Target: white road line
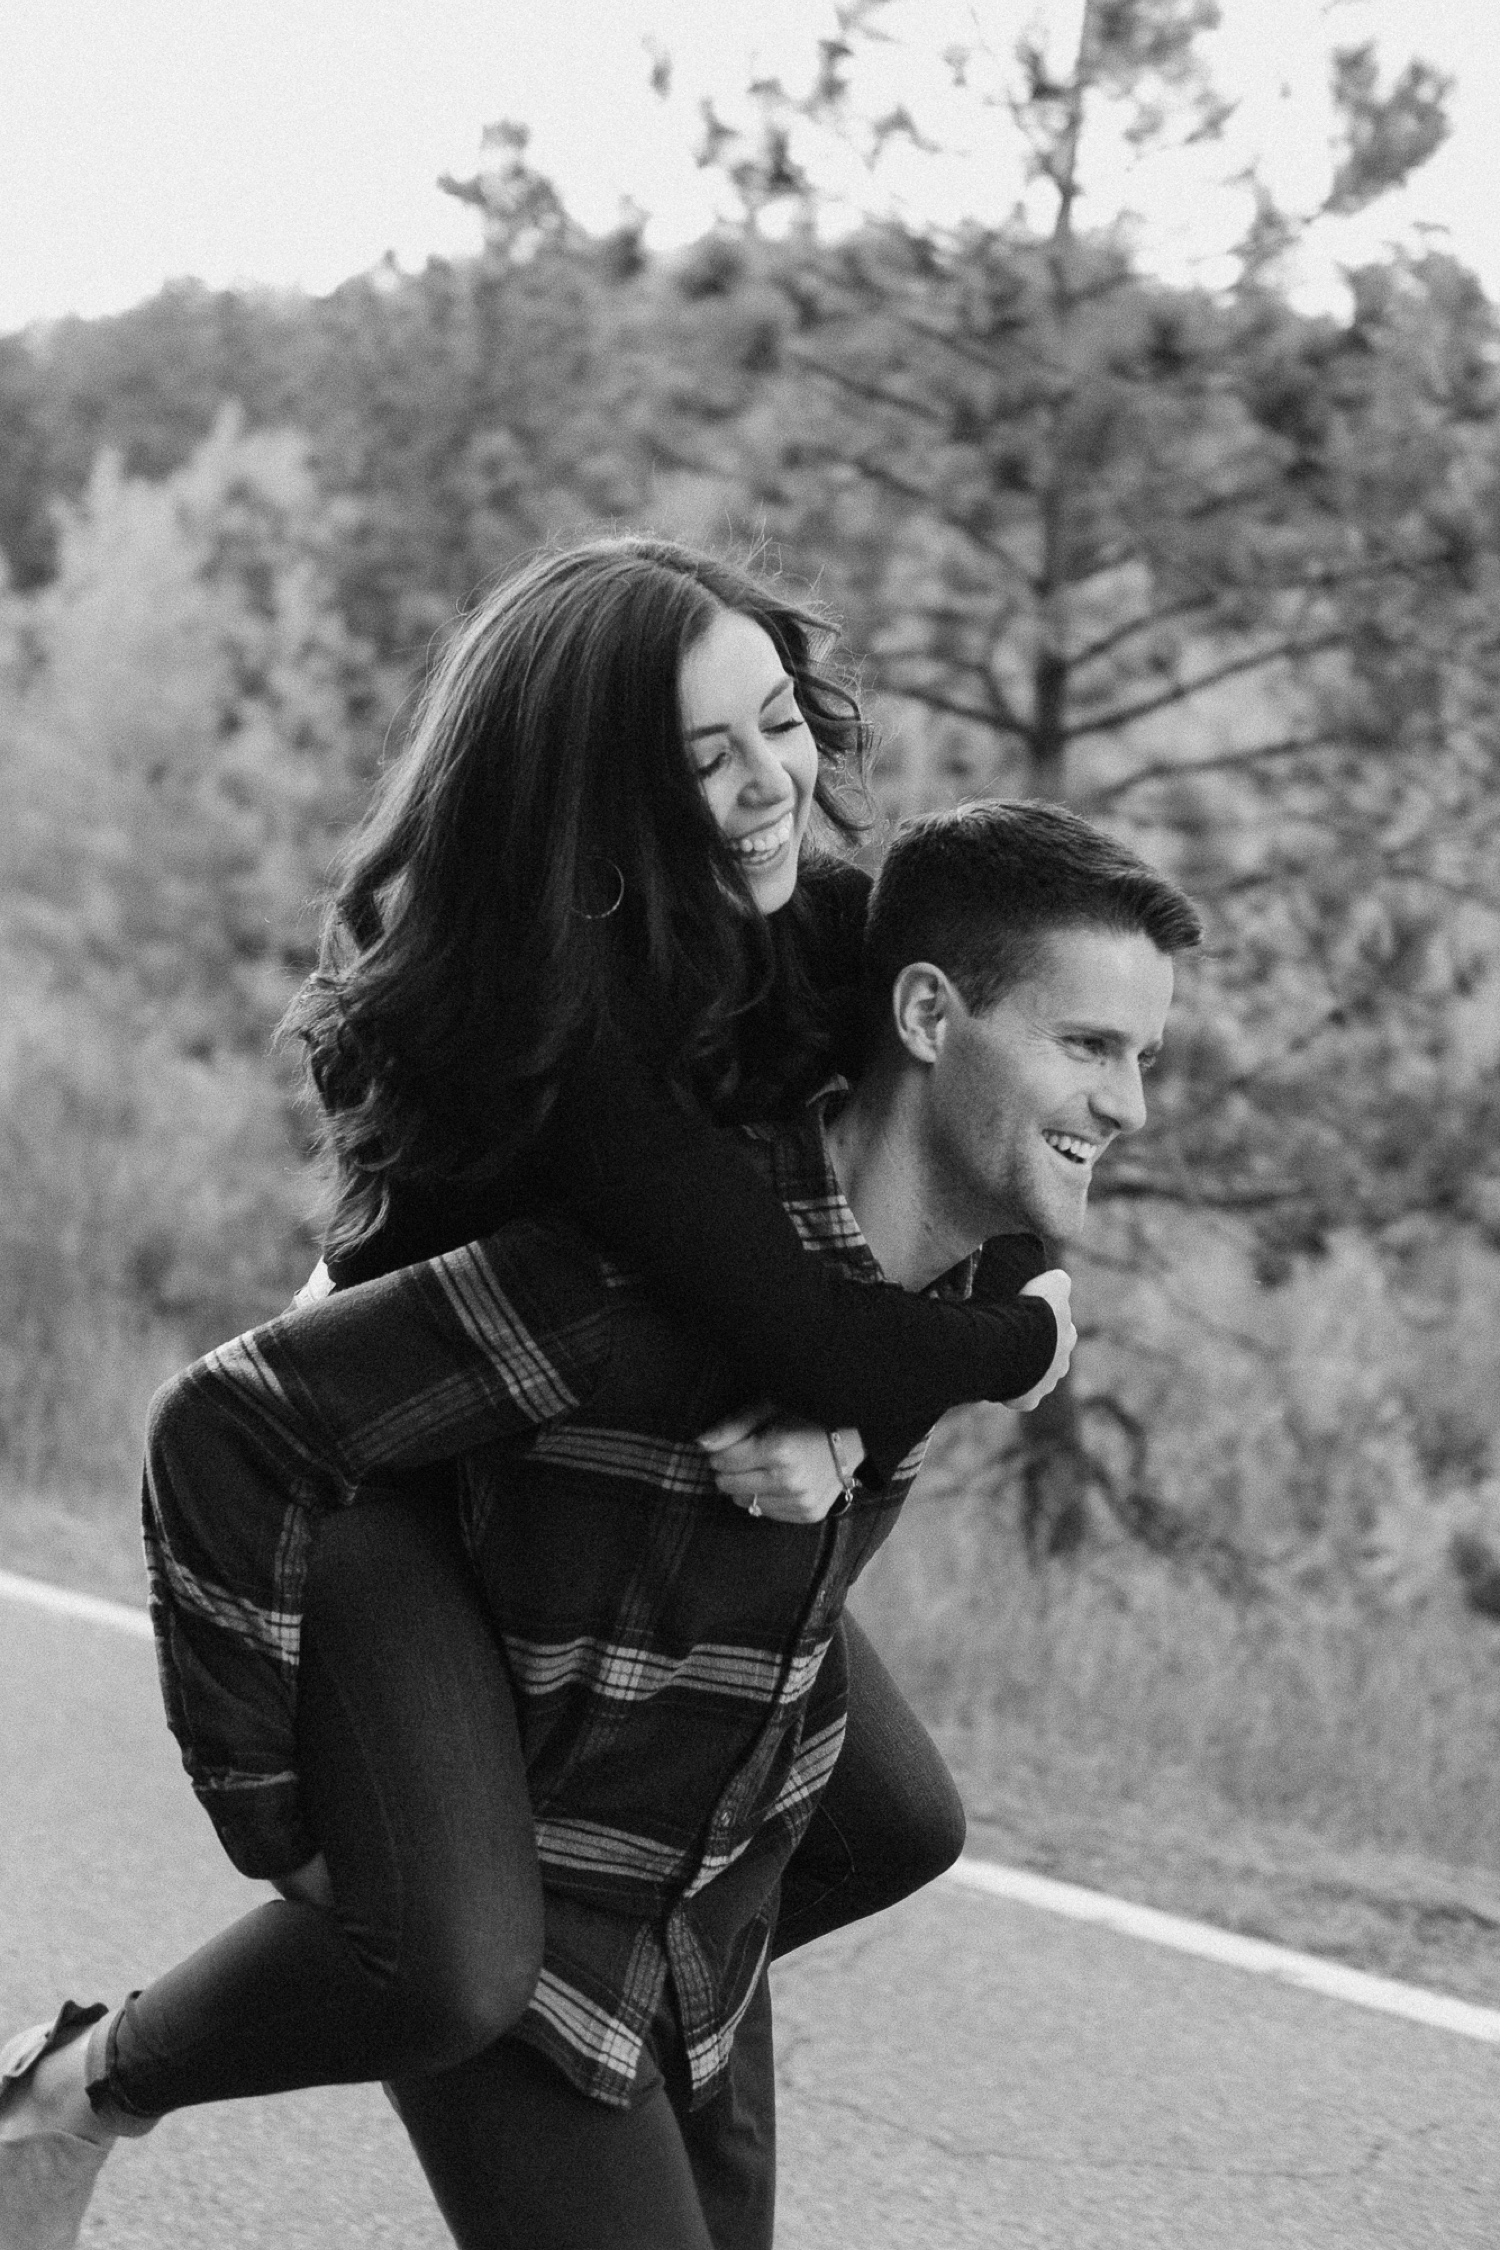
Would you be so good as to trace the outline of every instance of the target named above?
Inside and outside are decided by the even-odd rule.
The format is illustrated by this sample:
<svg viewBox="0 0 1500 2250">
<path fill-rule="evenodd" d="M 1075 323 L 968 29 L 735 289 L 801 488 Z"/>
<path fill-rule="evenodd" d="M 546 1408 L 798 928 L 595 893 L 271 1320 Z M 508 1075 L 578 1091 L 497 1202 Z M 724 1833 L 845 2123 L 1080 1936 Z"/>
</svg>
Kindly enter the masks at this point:
<svg viewBox="0 0 1500 2250">
<path fill-rule="evenodd" d="M 24 1603 L 37 1608 L 99 1624 L 142 1638 L 151 1639 L 152 1630 L 148 1614 L 145 1610 L 0 1570 L 0 1598 Z"/>
<path fill-rule="evenodd" d="M 1500 2012 L 1422 1988 L 1362 1972 L 1338 1963 L 1166 1913 L 1079 1886 L 965 1855 L 950 1870 L 945 1880 L 1229 1966 L 1272 1977 L 1330 1997 L 1482 2041 L 1500 2044 Z"/>
</svg>

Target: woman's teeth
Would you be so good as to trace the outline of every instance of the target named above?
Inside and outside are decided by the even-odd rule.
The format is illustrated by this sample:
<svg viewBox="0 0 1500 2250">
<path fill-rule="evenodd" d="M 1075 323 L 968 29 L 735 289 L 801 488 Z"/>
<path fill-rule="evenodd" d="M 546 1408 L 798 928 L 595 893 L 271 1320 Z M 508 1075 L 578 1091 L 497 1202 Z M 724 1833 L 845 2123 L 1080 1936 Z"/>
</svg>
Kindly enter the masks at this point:
<svg viewBox="0 0 1500 2250">
<path fill-rule="evenodd" d="M 1042 1137 L 1069 1160 L 1081 1164 L 1089 1164 L 1095 1153 L 1095 1144 L 1085 1138 L 1046 1130 Z"/>
<path fill-rule="evenodd" d="M 791 840 L 794 823 L 793 812 L 789 812 L 771 826 L 757 831 L 752 835 L 734 840 L 730 847 L 737 857 L 752 865 L 763 863 L 775 858 Z"/>
</svg>

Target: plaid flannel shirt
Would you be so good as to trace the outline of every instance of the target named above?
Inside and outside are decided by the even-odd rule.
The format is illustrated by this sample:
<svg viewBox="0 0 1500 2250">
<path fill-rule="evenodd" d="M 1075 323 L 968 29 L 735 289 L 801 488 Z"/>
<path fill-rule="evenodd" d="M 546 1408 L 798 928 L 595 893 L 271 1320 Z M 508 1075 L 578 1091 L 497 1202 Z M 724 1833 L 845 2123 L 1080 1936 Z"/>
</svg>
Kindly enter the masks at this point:
<svg viewBox="0 0 1500 2250">
<path fill-rule="evenodd" d="M 847 1684 L 828 1651 L 849 1586 L 889 1532 L 923 1454 L 916 1446 L 888 1485 L 812 1527 L 752 1518 L 720 1497 L 694 1434 L 740 1400 L 721 1356 L 667 1324 L 639 1285 L 564 1225 L 526 1220 L 465 1248 L 297 1309 L 209 1354 L 157 1394 L 149 1429 L 145 1513 L 153 1614 L 167 1711 L 194 1785 L 232 1859 L 248 1874 L 281 1874 L 314 1852 L 296 1807 L 295 1708 L 302 1583 L 318 1516 L 390 1472 L 455 1462 L 466 1545 L 483 1580 L 515 1688 L 546 1903 L 545 1969 L 517 2035 L 547 2053 L 582 2091 L 615 2105 L 630 2101 L 650 2024 L 670 1978 L 697 2101 L 714 2092 L 767 1952 L 781 1871 L 811 1817 L 841 1745 Z M 830 1169 L 823 1110 L 829 1087 L 790 1126 L 749 1131 L 807 1247 L 870 1280 L 883 1278 Z M 934 1287 L 967 1295 L 973 1260 Z"/>
</svg>

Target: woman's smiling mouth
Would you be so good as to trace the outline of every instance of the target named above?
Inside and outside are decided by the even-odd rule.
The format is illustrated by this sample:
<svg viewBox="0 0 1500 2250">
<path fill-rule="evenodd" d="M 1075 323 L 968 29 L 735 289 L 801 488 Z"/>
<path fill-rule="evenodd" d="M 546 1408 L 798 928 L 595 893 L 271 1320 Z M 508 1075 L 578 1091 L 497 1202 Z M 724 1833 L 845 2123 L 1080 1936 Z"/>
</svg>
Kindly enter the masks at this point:
<svg viewBox="0 0 1500 2250">
<path fill-rule="evenodd" d="M 795 828 L 795 806 L 774 822 L 755 831 L 750 835 L 734 839 L 730 845 L 731 852 L 752 870 L 767 865 L 778 857 L 792 841 Z"/>
</svg>

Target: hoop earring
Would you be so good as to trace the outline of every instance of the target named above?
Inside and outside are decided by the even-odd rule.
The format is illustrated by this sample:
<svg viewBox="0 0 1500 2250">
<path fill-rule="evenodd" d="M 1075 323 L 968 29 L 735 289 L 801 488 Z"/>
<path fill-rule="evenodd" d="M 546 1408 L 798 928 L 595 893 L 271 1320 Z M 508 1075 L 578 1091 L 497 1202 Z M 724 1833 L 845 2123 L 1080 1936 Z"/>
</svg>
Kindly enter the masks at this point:
<svg viewBox="0 0 1500 2250">
<path fill-rule="evenodd" d="M 614 899 L 609 907 L 597 913 L 574 907 L 568 910 L 578 918 L 590 921 L 601 921 L 612 917 L 619 909 L 623 902 L 626 888 L 623 873 L 613 861 L 605 861 L 615 876 L 618 888 Z"/>
</svg>

